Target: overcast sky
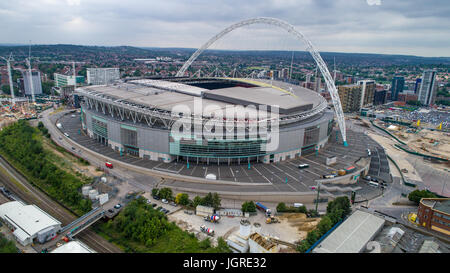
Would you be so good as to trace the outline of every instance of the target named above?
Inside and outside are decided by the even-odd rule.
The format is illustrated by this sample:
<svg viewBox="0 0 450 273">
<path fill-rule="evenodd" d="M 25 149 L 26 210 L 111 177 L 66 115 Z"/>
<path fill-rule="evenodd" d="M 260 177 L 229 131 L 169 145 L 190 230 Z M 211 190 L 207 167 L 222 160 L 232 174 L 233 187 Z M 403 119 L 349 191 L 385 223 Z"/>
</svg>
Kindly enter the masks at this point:
<svg viewBox="0 0 450 273">
<path fill-rule="evenodd" d="M 158 47 L 184 47 L 197 48 L 224 28 L 238 21 L 254 17 L 272 17 L 282 19 L 290 23 L 307 36 L 320 51 L 380 53 L 426 56 L 450 56 L 450 7 L 449 0 L 225 0 L 221 1 L 209 0 L 124 0 L 120 1 L 110 0 L 1 0 L 0 5 L 0 43 L 28 43 L 30 39 L 33 44 L 42 44 L 123 45 Z M 266 26 L 255 26 L 237 30 L 233 34 L 214 45 L 215 48 L 240 49 L 279 49 L 284 50 L 301 45 L 282 30 Z"/>
</svg>

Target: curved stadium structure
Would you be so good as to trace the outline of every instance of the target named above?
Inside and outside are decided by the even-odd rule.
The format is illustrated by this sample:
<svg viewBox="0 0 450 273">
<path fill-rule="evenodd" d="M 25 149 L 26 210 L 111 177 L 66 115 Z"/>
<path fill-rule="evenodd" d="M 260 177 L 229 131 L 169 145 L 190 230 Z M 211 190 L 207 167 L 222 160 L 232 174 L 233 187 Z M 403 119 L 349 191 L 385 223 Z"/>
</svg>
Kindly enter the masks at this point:
<svg viewBox="0 0 450 273">
<path fill-rule="evenodd" d="M 177 160 L 192 162 L 205 162 L 209 164 L 245 164 L 250 161 L 268 163 L 294 158 L 319 149 L 327 143 L 334 124 L 334 114 L 323 97 L 314 91 L 284 82 L 257 79 L 221 78 L 178 78 L 171 78 L 130 80 L 109 85 L 88 86 L 77 88 L 76 92 L 81 98 L 82 112 L 81 110 L 82 128 L 86 134 L 120 153 L 125 153 L 151 160 L 169 162 Z"/>
</svg>

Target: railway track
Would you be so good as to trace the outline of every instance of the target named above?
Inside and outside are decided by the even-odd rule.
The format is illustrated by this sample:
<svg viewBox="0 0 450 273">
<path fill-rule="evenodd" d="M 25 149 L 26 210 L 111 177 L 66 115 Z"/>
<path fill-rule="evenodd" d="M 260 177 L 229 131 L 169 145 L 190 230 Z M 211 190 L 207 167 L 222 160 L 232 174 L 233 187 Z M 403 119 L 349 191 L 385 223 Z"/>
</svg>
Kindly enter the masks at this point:
<svg viewBox="0 0 450 273">
<path fill-rule="evenodd" d="M 24 176 L 14 169 L 7 161 L 0 157 L 0 168 L 2 169 L 0 172 L 0 182 L 5 186 L 13 193 L 22 200 L 30 204 L 35 204 L 42 209 L 60 221 L 62 225 L 66 225 L 78 218 L 76 216 L 38 189 L 34 187 L 26 180 Z M 99 235 L 97 234 L 89 227 L 76 236 L 94 250 L 101 253 L 113 253 L 122 252 L 122 250 L 109 242 Z"/>
</svg>

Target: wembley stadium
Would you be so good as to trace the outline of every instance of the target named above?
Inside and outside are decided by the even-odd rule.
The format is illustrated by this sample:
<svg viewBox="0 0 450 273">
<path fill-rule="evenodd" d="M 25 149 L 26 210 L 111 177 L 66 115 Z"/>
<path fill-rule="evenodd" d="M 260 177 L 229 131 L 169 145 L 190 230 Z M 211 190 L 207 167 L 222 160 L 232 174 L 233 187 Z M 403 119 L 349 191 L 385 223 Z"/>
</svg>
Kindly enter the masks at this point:
<svg viewBox="0 0 450 273">
<path fill-rule="evenodd" d="M 76 88 L 76 94 L 80 97 L 82 130 L 90 137 L 118 152 L 155 161 L 173 162 L 171 161 L 204 162 L 210 164 L 246 164 L 250 162 L 271 163 L 299 157 L 322 148 L 328 141 L 334 126 L 334 112 L 320 94 L 300 86 L 274 80 L 229 78 L 190 78 L 177 77 L 171 78 L 126 80 L 107 85 L 88 86 Z"/>
</svg>

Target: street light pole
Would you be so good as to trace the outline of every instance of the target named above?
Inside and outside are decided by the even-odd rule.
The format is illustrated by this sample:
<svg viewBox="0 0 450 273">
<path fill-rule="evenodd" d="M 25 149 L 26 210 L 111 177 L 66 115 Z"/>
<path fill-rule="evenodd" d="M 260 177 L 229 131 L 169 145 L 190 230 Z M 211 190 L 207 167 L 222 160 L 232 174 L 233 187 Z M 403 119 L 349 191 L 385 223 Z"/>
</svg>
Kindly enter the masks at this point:
<svg viewBox="0 0 450 273">
<path fill-rule="evenodd" d="M 321 182 L 318 182 L 317 195 L 316 199 L 316 203 L 315 210 L 317 214 L 318 212 L 318 204 L 319 200 L 320 188 Z"/>
</svg>

